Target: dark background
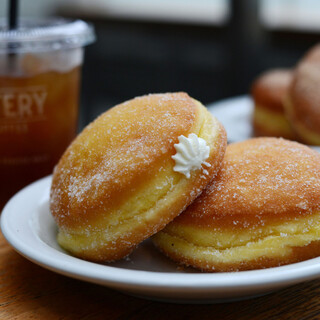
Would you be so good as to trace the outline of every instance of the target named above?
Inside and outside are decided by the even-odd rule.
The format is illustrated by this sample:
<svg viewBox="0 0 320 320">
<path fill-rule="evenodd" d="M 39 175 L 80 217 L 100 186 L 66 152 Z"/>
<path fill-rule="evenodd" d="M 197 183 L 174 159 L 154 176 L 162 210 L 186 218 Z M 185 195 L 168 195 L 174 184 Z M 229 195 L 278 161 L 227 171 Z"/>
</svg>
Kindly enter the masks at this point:
<svg viewBox="0 0 320 320">
<path fill-rule="evenodd" d="M 174 23 L 166 23 L 108 18 L 98 19 L 84 15 L 79 17 L 94 24 L 98 41 L 86 48 L 86 56 L 83 71 L 80 124 L 81 128 L 101 113 L 116 104 L 133 97 L 149 93 L 184 91 L 205 104 L 229 97 L 248 93 L 252 82 L 258 74 L 270 68 L 293 67 L 305 52 L 319 40 L 319 34 L 288 30 L 270 31 L 263 27 L 258 17 L 258 2 L 253 0 L 232 0 L 231 20 L 223 27 L 193 25 Z M 62 11 L 58 13 L 69 18 L 73 15 Z"/>
</svg>

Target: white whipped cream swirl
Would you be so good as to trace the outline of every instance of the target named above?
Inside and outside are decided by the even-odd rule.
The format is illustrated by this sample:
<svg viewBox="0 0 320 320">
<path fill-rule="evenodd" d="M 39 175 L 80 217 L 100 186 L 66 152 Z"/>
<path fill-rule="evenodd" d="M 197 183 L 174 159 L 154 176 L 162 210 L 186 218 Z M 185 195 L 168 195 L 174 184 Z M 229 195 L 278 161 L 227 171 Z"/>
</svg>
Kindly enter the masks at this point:
<svg viewBox="0 0 320 320">
<path fill-rule="evenodd" d="M 178 137 L 179 143 L 174 145 L 176 150 L 176 154 L 172 157 L 175 161 L 174 171 L 179 172 L 183 174 L 188 178 L 190 178 L 190 172 L 196 170 L 201 169 L 203 165 L 210 167 L 211 165 L 205 161 L 209 156 L 210 151 L 210 147 L 207 145 L 205 140 L 199 137 L 195 133 L 190 133 L 188 138 L 182 135 Z M 203 169 L 203 174 L 208 174 L 207 170 Z"/>
</svg>

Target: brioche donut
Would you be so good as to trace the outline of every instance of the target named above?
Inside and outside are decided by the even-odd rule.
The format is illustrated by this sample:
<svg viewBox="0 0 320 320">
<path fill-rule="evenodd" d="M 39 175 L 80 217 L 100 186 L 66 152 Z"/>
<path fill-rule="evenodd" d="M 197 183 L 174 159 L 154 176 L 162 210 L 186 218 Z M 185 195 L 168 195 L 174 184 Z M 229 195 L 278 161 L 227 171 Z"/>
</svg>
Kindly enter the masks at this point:
<svg viewBox="0 0 320 320">
<path fill-rule="evenodd" d="M 92 261 L 112 261 L 126 256 L 142 241 L 160 230 L 197 197 L 216 174 L 221 164 L 226 146 L 226 134 L 224 128 L 207 110 L 201 103 L 191 98 L 185 93 L 155 94 L 136 98 L 116 106 L 103 114 L 83 130 L 65 152 L 54 171 L 50 199 L 50 209 L 59 229 L 57 238 L 60 245 L 75 256 Z"/>
<path fill-rule="evenodd" d="M 254 82 L 251 89 L 251 94 L 254 101 L 254 109 L 252 121 L 255 136 L 264 136 L 283 137 L 289 139 L 294 139 L 294 134 L 286 117 L 283 102 L 292 79 L 292 71 L 288 69 L 274 69 L 261 74 Z"/>
<path fill-rule="evenodd" d="M 313 145 L 320 145 L 320 63 L 320 45 L 315 46 L 317 47 L 312 48 L 300 62 L 295 70 L 292 82 L 289 89 L 285 105 L 288 118 L 297 136 L 298 140 L 306 144 Z"/>
<path fill-rule="evenodd" d="M 286 140 L 274 138 L 257 138 L 228 145 L 223 164 L 217 176 L 197 199 L 179 216 L 153 237 L 154 244 L 169 257 L 176 261 L 208 272 L 250 270 L 277 266 L 305 260 L 320 255 L 320 154 L 304 145 Z"/>
</svg>

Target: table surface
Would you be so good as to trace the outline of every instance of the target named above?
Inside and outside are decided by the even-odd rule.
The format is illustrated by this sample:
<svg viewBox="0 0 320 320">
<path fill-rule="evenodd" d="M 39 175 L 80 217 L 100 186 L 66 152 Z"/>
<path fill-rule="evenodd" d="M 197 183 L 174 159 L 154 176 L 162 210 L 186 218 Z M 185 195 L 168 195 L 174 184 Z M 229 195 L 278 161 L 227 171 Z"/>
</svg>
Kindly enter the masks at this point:
<svg viewBox="0 0 320 320">
<path fill-rule="evenodd" d="M 21 256 L 13 250 L 0 233 L 0 320 L 13 319 L 149 319 L 235 319 L 239 320 L 246 319 L 254 320 L 275 319 L 320 319 L 320 280 L 303 283 L 265 296 L 249 300 L 222 304 L 202 305 L 173 304 L 156 302 L 132 297 L 104 287 L 76 280 L 51 272 L 36 265 Z"/>
</svg>

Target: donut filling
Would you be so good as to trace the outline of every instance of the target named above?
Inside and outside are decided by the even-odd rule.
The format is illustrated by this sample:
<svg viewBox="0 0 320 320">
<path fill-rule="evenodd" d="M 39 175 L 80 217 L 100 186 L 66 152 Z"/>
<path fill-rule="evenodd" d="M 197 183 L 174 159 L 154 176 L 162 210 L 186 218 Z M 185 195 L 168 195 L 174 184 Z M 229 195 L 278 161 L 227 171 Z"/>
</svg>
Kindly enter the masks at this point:
<svg viewBox="0 0 320 320">
<path fill-rule="evenodd" d="M 293 133 L 290 125 L 284 113 L 271 110 L 266 107 L 262 105 L 257 104 L 254 109 L 253 118 L 254 126 L 258 129 L 262 129 L 259 131 L 266 131 L 266 134 L 269 135 L 287 137 L 292 137 Z"/>
</svg>

